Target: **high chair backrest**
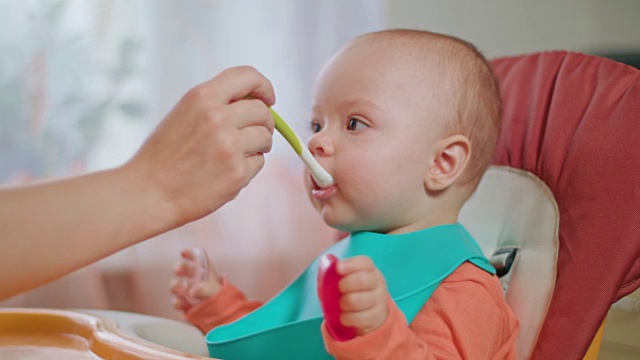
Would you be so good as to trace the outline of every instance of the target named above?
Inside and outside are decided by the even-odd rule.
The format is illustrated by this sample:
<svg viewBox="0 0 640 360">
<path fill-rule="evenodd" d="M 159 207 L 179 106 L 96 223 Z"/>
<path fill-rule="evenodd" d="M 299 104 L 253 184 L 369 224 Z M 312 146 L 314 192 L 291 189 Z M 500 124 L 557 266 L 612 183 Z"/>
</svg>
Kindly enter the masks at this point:
<svg viewBox="0 0 640 360">
<path fill-rule="evenodd" d="M 548 309 L 556 281 L 556 267 L 559 244 L 558 239 L 558 208 L 551 192 L 547 186 L 534 175 L 525 171 L 503 166 L 492 166 L 487 170 L 477 190 L 461 210 L 459 220 L 475 238 L 485 254 L 497 268 L 505 291 L 505 297 L 521 324 L 527 324 L 521 327 L 516 339 L 517 359 L 528 359 L 531 355 Z M 511 255 L 514 259 L 496 264 L 496 260 L 506 260 Z"/>
<path fill-rule="evenodd" d="M 640 71 L 629 66 L 599 57 L 561 51 L 554 51 L 493 60 L 492 64 L 499 79 L 504 100 L 503 124 L 493 164 L 522 170 L 533 175 L 546 185 L 555 200 L 559 219 L 557 233 L 558 248 L 556 268 L 548 264 L 556 277 L 548 303 L 537 307 L 538 316 L 542 316 L 539 332 L 535 328 L 538 324 L 530 318 L 521 317 L 523 336 L 530 336 L 529 340 L 518 339 L 518 344 L 531 343 L 530 359 L 582 359 L 612 303 L 640 287 Z M 510 293 L 523 291 L 534 294 L 549 281 L 550 273 L 532 274 L 523 282 L 519 280 L 518 265 L 514 265 L 511 288 L 507 290 L 507 301 L 524 298 Z M 549 241 L 548 235 L 529 223 L 525 242 Z M 521 200 L 528 194 L 512 194 L 512 202 L 529 202 L 545 196 L 543 190 L 540 195 Z M 540 254 L 525 249 L 536 245 L 525 243 L 519 260 Z M 520 317 L 526 309 L 515 303 L 514 310 Z M 540 276 L 547 280 L 539 283 Z"/>
</svg>

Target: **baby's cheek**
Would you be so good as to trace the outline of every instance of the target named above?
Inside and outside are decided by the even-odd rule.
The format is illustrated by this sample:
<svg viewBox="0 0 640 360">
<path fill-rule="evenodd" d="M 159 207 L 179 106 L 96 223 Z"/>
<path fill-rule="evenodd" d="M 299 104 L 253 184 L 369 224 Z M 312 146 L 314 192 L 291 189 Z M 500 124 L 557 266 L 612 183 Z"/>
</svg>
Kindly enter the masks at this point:
<svg viewBox="0 0 640 360">
<path fill-rule="evenodd" d="M 310 195 L 311 193 L 312 186 L 310 178 L 310 176 L 307 170 L 304 170 L 303 175 L 303 180 L 304 188 L 306 192 L 310 198 L 311 199 Z"/>
</svg>

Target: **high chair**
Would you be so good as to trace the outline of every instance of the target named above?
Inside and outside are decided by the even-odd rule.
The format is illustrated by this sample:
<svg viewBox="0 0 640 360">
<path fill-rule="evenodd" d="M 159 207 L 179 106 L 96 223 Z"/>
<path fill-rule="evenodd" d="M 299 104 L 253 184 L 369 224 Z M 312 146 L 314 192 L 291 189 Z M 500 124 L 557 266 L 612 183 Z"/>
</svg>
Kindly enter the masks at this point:
<svg viewBox="0 0 640 360">
<path fill-rule="evenodd" d="M 519 359 L 582 359 L 588 353 L 596 358 L 606 314 L 613 303 L 640 287 L 640 140 L 640 71 L 629 66 L 599 57 L 563 51 L 553 51 L 493 60 L 492 65 L 500 82 L 504 101 L 503 124 L 492 166 L 483 179 L 477 191 L 461 211 L 460 220 L 476 238 L 487 256 L 492 256 L 499 268 L 504 267 L 507 274 L 502 278 L 507 300 L 522 324 L 516 345 Z"/>
</svg>

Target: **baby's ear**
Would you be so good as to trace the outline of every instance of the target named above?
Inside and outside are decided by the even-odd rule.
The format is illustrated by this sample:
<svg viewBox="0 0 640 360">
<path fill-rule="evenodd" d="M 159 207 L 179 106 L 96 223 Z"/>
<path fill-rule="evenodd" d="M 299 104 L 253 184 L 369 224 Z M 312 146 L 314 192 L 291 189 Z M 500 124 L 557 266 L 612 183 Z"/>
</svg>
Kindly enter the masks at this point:
<svg viewBox="0 0 640 360">
<path fill-rule="evenodd" d="M 466 136 L 460 135 L 454 135 L 437 141 L 433 146 L 433 159 L 426 173 L 424 182 L 427 190 L 432 191 L 440 191 L 446 189 L 454 183 L 463 172 L 469 160 L 471 148 L 469 140 Z"/>
</svg>

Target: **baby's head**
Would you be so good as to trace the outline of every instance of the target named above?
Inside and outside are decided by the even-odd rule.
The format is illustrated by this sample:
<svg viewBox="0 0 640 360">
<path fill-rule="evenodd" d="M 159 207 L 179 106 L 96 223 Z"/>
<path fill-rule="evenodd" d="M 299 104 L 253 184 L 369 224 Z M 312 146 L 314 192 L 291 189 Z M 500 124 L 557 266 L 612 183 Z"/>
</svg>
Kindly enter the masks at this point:
<svg viewBox="0 0 640 360">
<path fill-rule="evenodd" d="M 314 133 L 309 142 L 309 148 L 321 165 L 333 175 L 336 185 L 326 189 L 320 189 L 306 176 L 311 200 L 328 225 L 344 231 L 369 231 L 397 233 L 413 231 L 432 226 L 456 222 L 460 208 L 473 192 L 492 158 L 499 129 L 501 114 L 501 99 L 494 75 L 483 56 L 471 45 L 459 39 L 423 31 L 407 30 L 390 30 L 363 35 L 349 43 L 332 58 L 320 74 L 315 91 L 311 124 Z"/>
</svg>

